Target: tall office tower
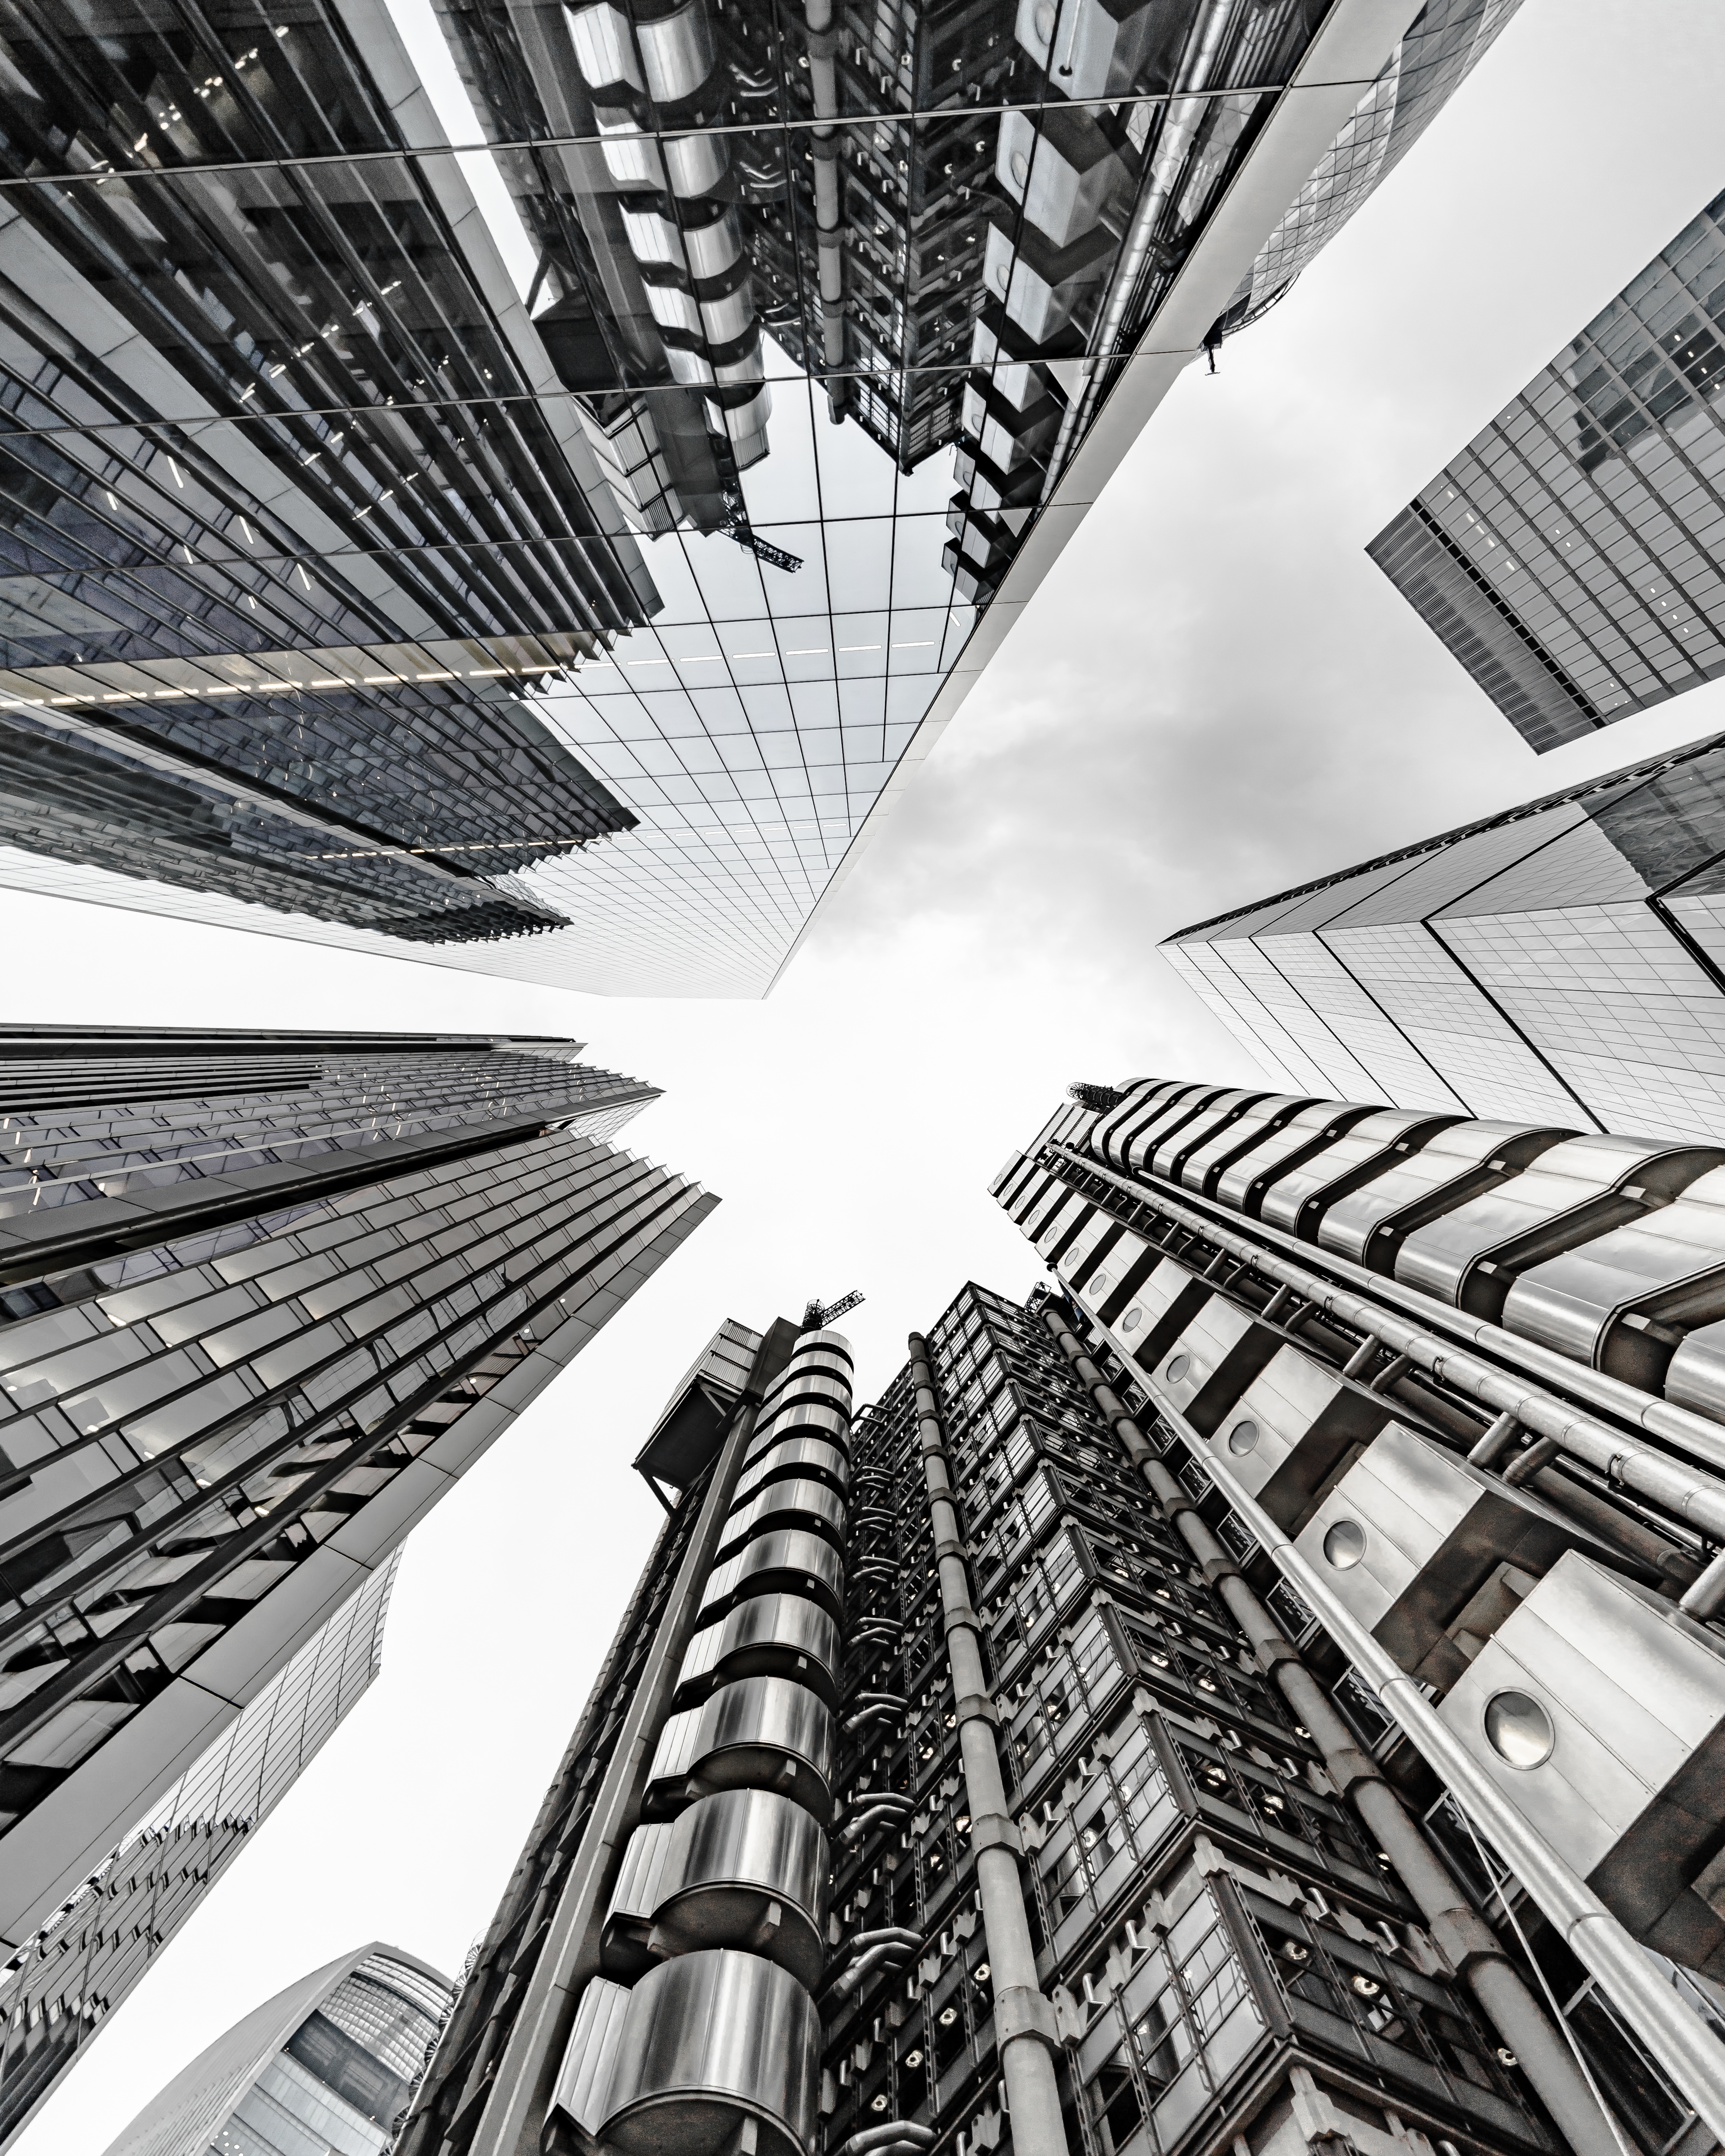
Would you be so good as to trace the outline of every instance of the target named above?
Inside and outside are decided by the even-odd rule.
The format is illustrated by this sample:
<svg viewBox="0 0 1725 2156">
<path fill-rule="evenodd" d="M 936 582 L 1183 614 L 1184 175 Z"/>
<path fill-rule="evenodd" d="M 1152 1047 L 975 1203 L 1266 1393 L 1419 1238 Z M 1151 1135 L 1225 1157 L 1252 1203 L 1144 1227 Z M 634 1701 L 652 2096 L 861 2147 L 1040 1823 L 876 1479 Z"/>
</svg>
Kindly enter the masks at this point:
<svg viewBox="0 0 1725 2156">
<path fill-rule="evenodd" d="M 846 1356 L 831 1335 L 727 1332 L 711 1352 L 735 1404 L 726 1421 L 699 1368 L 681 1387 L 637 1464 L 681 1491 L 398 2143 L 398 2156 L 769 2149 L 777 2156 L 901 2156 L 1010 2149 L 1015 2156 L 1430 2156 L 1616 2148 L 1558 2034 L 1401 1799 L 1303 1667 L 1292 1693 L 1260 1646 L 1272 1626 L 1227 1550 L 1190 1546 L 1191 1498 L 1165 1506 L 1144 1488 L 1062 1322 L 972 1286 L 963 1291 L 875 1404 L 850 1418 Z M 1626 2037 L 1609 2058 L 1646 2072 Z"/>
<path fill-rule="evenodd" d="M 1399 1106 L 1687 1138 L 1725 1131 L 1725 736 L 1614 773 L 1178 932 L 1161 947 L 1173 967 L 1267 1070 L 1293 1089 L 1389 1101 Z"/>
<path fill-rule="evenodd" d="M 359 1588 L 24 1944 L 0 1969 L 0 2148 L 10 2144 L 147 1970 L 157 1953 L 172 1940 L 378 1673 L 384 1620 L 400 1550 L 364 1575 Z"/>
<path fill-rule="evenodd" d="M 1725 420 L 1718 407 L 1725 312 L 1725 195 L 1720 195 L 1652 259 L 1372 542 L 1367 551 L 1532 747 L 1543 752 L 1690 689 L 1725 670 Z"/>
<path fill-rule="evenodd" d="M 1154 1642 L 1190 1684 L 1226 1697 L 1243 1671 L 1291 1710 L 1322 1771 L 1276 1784 L 1266 1770 L 1294 1745 L 1239 1731 L 1211 1781 L 1234 1823 L 1255 1812 L 1281 1885 L 1252 1906 L 1297 2026 L 1310 2016 L 1369 2066 L 1381 2107 L 1402 2116 L 1401 2075 L 1423 2083 L 1466 1993 L 1491 2023 L 1512 2087 L 1537 2093 L 1566 2147 L 1706 2150 L 1725 2139 L 1725 1905 L 1717 1854 L 1725 1834 L 1725 1481 L 1722 1481 L 1725 1150 L 1153 1081 L 1083 1087 L 996 1180 L 994 1193 L 1055 1277 L 1040 1319 L 1131 1469 L 1154 1496 L 1189 1583 L 1173 1594 L 1185 1634 L 1198 1579 L 1213 1585 L 1239 1629 L 1209 1671 L 1179 1634 Z M 1343 1798 L 1367 1845 L 1290 1951 L 1287 1913 L 1304 1908 L 1307 1787 Z M 1343 2117 L 1337 2127 L 1362 2151 L 1389 2148 Z M 1425 1996 L 1413 1974 L 1452 1985 L 1449 2001 Z M 1362 1892 L 1373 1871 L 1394 1912 Z"/>
<path fill-rule="evenodd" d="M 678 0 L 623 11 L 605 0 L 304 0 L 289 17 L 246 0 L 223 28 L 186 0 L 91 18 L 66 0 L 13 6 L 6 23 L 0 353 L 10 388 L 11 625 L 0 638 L 0 882 L 590 989 L 655 993 L 762 993 L 872 819 L 927 748 L 1180 368 L 1269 306 L 1414 141 L 1513 11 L 1514 0 L 938 0 L 903 9 Z"/>
<path fill-rule="evenodd" d="M 0 1940 L 23 1958 L 10 1990 L 27 2023 L 8 2035 L 21 2102 L 39 2099 L 44 2041 L 69 2057 L 74 2035 L 30 2030 L 32 2012 L 92 2020 L 137 1971 L 139 1943 L 114 1933 L 119 1902 L 148 1884 L 126 1852 L 176 1831 L 199 1845 L 176 1863 L 164 1933 L 210 1880 L 178 1881 L 181 1863 L 212 1875 L 308 1756 L 292 1735 L 245 1712 L 286 1672 L 276 1702 L 314 1747 L 367 1671 L 388 1568 L 407 1532 L 703 1218 L 714 1199 L 606 1142 L 653 1089 L 574 1061 L 575 1043 L 433 1035 L 61 1032 L 14 1028 L 0 1034 Z"/>
<path fill-rule="evenodd" d="M 477 1953 L 396 2148 L 398 2153 L 583 2149 L 599 2134 L 640 2156 L 671 2148 L 804 2156 L 814 2130 L 819 2076 L 817 1989 L 828 1960 L 829 1826 L 840 1694 L 851 1388 L 849 1345 L 812 1311 L 803 1328 L 779 1319 L 764 1334 L 727 1321 L 677 1388 L 635 1464 L 671 1509 L 492 1922 Z"/>
<path fill-rule="evenodd" d="M 374 1943 L 319 1969 L 247 2015 L 167 2085 L 110 2145 L 105 2156 L 305 2156 L 314 2148 L 349 2156 L 382 2156 L 448 2010 L 452 1990 L 447 1979 L 401 1950 Z"/>
</svg>

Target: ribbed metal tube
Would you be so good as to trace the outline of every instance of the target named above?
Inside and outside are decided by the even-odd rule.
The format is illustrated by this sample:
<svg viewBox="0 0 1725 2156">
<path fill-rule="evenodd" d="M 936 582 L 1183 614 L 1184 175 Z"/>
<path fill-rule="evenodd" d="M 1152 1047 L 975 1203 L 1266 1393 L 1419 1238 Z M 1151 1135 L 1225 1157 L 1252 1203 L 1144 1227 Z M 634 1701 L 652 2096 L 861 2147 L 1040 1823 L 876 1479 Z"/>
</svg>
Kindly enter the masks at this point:
<svg viewBox="0 0 1725 2156">
<path fill-rule="evenodd" d="M 946 1644 L 953 1686 L 983 1930 L 992 1968 L 997 2039 L 1011 2119 L 1014 2156 L 1068 2156 L 1054 2060 L 1058 2046 L 1053 2009 L 1039 1988 L 1021 1871 L 1022 1844 L 1009 1810 L 993 1732 L 998 1722 L 980 1648 L 980 1620 L 972 1604 L 938 1404 L 923 1336 L 912 1332 L 908 1343 L 924 1474 L 941 1591 Z"/>
</svg>

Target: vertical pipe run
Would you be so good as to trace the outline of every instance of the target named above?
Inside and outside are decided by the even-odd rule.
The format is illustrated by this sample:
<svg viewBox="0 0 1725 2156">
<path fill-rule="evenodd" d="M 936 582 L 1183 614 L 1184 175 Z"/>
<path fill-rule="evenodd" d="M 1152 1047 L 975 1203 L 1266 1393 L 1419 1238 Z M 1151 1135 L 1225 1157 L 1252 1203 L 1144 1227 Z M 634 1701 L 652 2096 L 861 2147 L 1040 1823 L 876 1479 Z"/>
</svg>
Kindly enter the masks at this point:
<svg viewBox="0 0 1725 2156">
<path fill-rule="evenodd" d="M 1563 2038 L 1431 1846 L 1253 1590 L 1240 1575 L 1234 1558 L 1200 1517 L 1196 1506 L 1144 1438 L 1141 1430 L 1054 1305 L 1045 1304 L 1044 1322 L 1152 1493 L 1234 1615 L 1263 1666 L 1323 1755 L 1326 1770 L 1362 1818 L 1421 1912 L 1426 1928 L 1461 1977 L 1521 2066 L 1570 2148 L 1582 2156 L 1621 2156 L 1621 2145 Z"/>
<path fill-rule="evenodd" d="M 814 162 L 818 259 L 823 331 L 823 356 L 831 418 L 841 422 L 849 391 L 845 372 L 845 349 L 842 239 L 843 182 L 839 161 L 840 144 L 834 122 L 837 114 L 836 33 L 833 28 L 833 0 L 804 0 L 809 62 L 815 121 L 812 131 L 812 152 Z"/>
<path fill-rule="evenodd" d="M 995 2027 L 1011 2122 L 1014 2156 L 1068 2156 L 1054 2061 L 1058 2046 L 1053 2009 L 1039 1988 L 1020 1868 L 1024 1846 L 1010 1815 L 993 1733 L 998 1722 L 980 1649 L 980 1619 L 973 1607 L 939 1411 L 924 1336 L 912 1332 L 908 1342 L 922 1461 L 942 1598 L 945 1637 L 953 1686 L 983 1924 L 993 1980 Z"/>
</svg>

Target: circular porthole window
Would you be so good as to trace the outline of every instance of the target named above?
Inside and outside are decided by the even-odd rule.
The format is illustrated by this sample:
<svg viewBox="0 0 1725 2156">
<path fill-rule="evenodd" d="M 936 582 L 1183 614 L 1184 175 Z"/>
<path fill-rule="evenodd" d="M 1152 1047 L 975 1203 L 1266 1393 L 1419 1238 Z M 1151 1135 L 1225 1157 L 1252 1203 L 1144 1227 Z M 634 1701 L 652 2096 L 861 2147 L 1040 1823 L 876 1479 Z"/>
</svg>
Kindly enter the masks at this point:
<svg viewBox="0 0 1725 2156">
<path fill-rule="evenodd" d="M 1255 1450 L 1259 1440 L 1259 1427 L 1255 1421 L 1249 1419 L 1242 1420 L 1233 1426 L 1228 1433 L 1227 1444 L 1230 1452 L 1236 1455 L 1245 1455 Z"/>
<path fill-rule="evenodd" d="M 1087 1293 L 1094 1297 L 1099 1297 L 1105 1293 L 1110 1283 L 1106 1272 L 1100 1271 L 1092 1276 L 1088 1284 Z"/>
<path fill-rule="evenodd" d="M 1136 1331 L 1142 1322 L 1143 1313 L 1141 1306 L 1134 1305 L 1126 1312 L 1120 1322 L 1122 1332 L 1128 1334 Z"/>
<path fill-rule="evenodd" d="M 1364 1556 L 1366 1547 L 1366 1535 L 1358 1522 L 1351 1519 L 1342 1519 L 1334 1523 L 1325 1536 L 1322 1547 L 1324 1558 L 1330 1565 L 1337 1569 L 1348 1569 L 1357 1565 Z"/>
<path fill-rule="evenodd" d="M 1014 182 L 1020 188 L 1027 182 L 1029 171 L 1029 160 L 1023 151 L 1014 151 L 1010 158 L 1010 171 Z"/>
<path fill-rule="evenodd" d="M 1527 1770 L 1542 1764 L 1551 1754 L 1555 1744 L 1555 1729 L 1545 1709 L 1530 1696 L 1517 1691 L 1505 1691 L 1492 1697 L 1485 1707 L 1483 1722 L 1486 1740 L 1498 1756 L 1512 1767 Z"/>
<path fill-rule="evenodd" d="M 1046 45 L 1053 39 L 1057 21 L 1056 8 L 1047 0 L 1043 0 L 1035 10 L 1034 23 L 1038 40 Z"/>
<path fill-rule="evenodd" d="M 1190 1358 L 1186 1353 L 1179 1353 L 1172 1358 L 1165 1368 L 1165 1377 L 1170 1383 L 1178 1383 L 1184 1378 L 1190 1366 Z"/>
</svg>

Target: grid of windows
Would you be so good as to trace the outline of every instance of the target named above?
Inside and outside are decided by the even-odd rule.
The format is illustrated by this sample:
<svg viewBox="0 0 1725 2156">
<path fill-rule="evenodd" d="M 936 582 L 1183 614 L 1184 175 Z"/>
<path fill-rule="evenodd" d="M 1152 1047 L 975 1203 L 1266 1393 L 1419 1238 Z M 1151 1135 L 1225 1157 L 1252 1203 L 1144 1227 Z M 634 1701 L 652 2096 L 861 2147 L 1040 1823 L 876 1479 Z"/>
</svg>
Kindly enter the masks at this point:
<svg viewBox="0 0 1725 2156">
<path fill-rule="evenodd" d="M 929 733 L 936 694 L 977 670 L 977 620 L 1301 62 L 1315 21 L 1300 0 L 1128 6 L 1075 76 L 1037 12 L 1004 0 L 833 8 L 829 28 L 787 32 L 765 0 L 692 7 L 669 74 L 619 11 L 578 7 L 553 38 L 500 0 L 310 0 L 284 23 L 251 7 L 218 29 L 187 0 L 108 8 L 98 35 L 73 0 L 44 0 L 10 38 L 0 390 L 10 417 L 0 479 L 11 512 L 0 577 L 0 883 L 606 993 L 758 994 L 770 983 L 866 819 Z M 1491 43 L 1514 0 L 1430 0 L 1260 252 L 1217 335 L 1268 305 L 1389 170 Z M 441 30 L 450 49 L 420 80 L 413 55 Z M 1130 287 L 1112 281 L 1140 204 Z"/>
<path fill-rule="evenodd" d="M 1163 949 L 1257 1059 L 1291 1084 L 1346 1099 L 1381 1097 L 1403 1108 L 1450 1105 L 1473 1116 L 1683 1137 L 1717 1130 L 1725 1107 L 1725 949 L 1717 895 L 1725 858 L 1725 743 L 1715 737 L 1650 766 L 1627 769 L 1177 935 Z M 1385 1052 L 1391 1031 L 1406 1052 Z"/>
<path fill-rule="evenodd" d="M 1465 2120 L 1471 2146 L 1532 2148 L 1540 2134 L 1459 1991 L 1423 1974 L 1404 1900 L 1243 1640 L 1224 1600 L 1193 1564 L 1038 1319 L 985 1291 L 968 1286 L 928 1333 L 930 1360 L 965 1537 L 971 1597 L 986 1628 L 988 1670 L 1039 1978 L 1056 2010 L 1073 2143 L 1088 2156 L 1160 2156 L 1246 2114 L 1291 2063 L 1357 2077 L 1370 2011 L 1394 1999 L 1401 2020 L 1381 2014 L 1368 2071 L 1378 2092 L 1435 2140 Z M 833 1899 L 839 1938 L 895 1928 L 922 1943 L 828 2013 L 821 2105 L 829 2147 L 892 2120 L 932 2129 L 937 2149 L 993 2148 L 1005 2134 L 983 1930 L 970 1851 L 965 1791 L 908 1373 L 854 1424 L 854 1486 L 867 1495 L 852 1527 L 846 1692 L 875 1704 L 841 1739 L 837 1790 L 865 1830 L 836 1844 Z M 1255 1925 L 1262 1907 L 1300 1935 L 1335 1937 L 1337 1965 L 1377 1972 L 1357 2015 L 1298 2019 Z"/>
<path fill-rule="evenodd" d="M 74 1893 L 64 1907 L 0 1970 L 0 2135 L 16 2131 L 142 1976 L 157 1952 L 171 1940 L 375 1677 L 398 1553 L 388 1558 Z"/>
<path fill-rule="evenodd" d="M 1725 376 L 1725 195 L 1702 212 L 1373 542 L 1368 552 L 1537 751 L 1575 737 L 1725 672 L 1725 427 L 1717 403 Z"/>
</svg>

